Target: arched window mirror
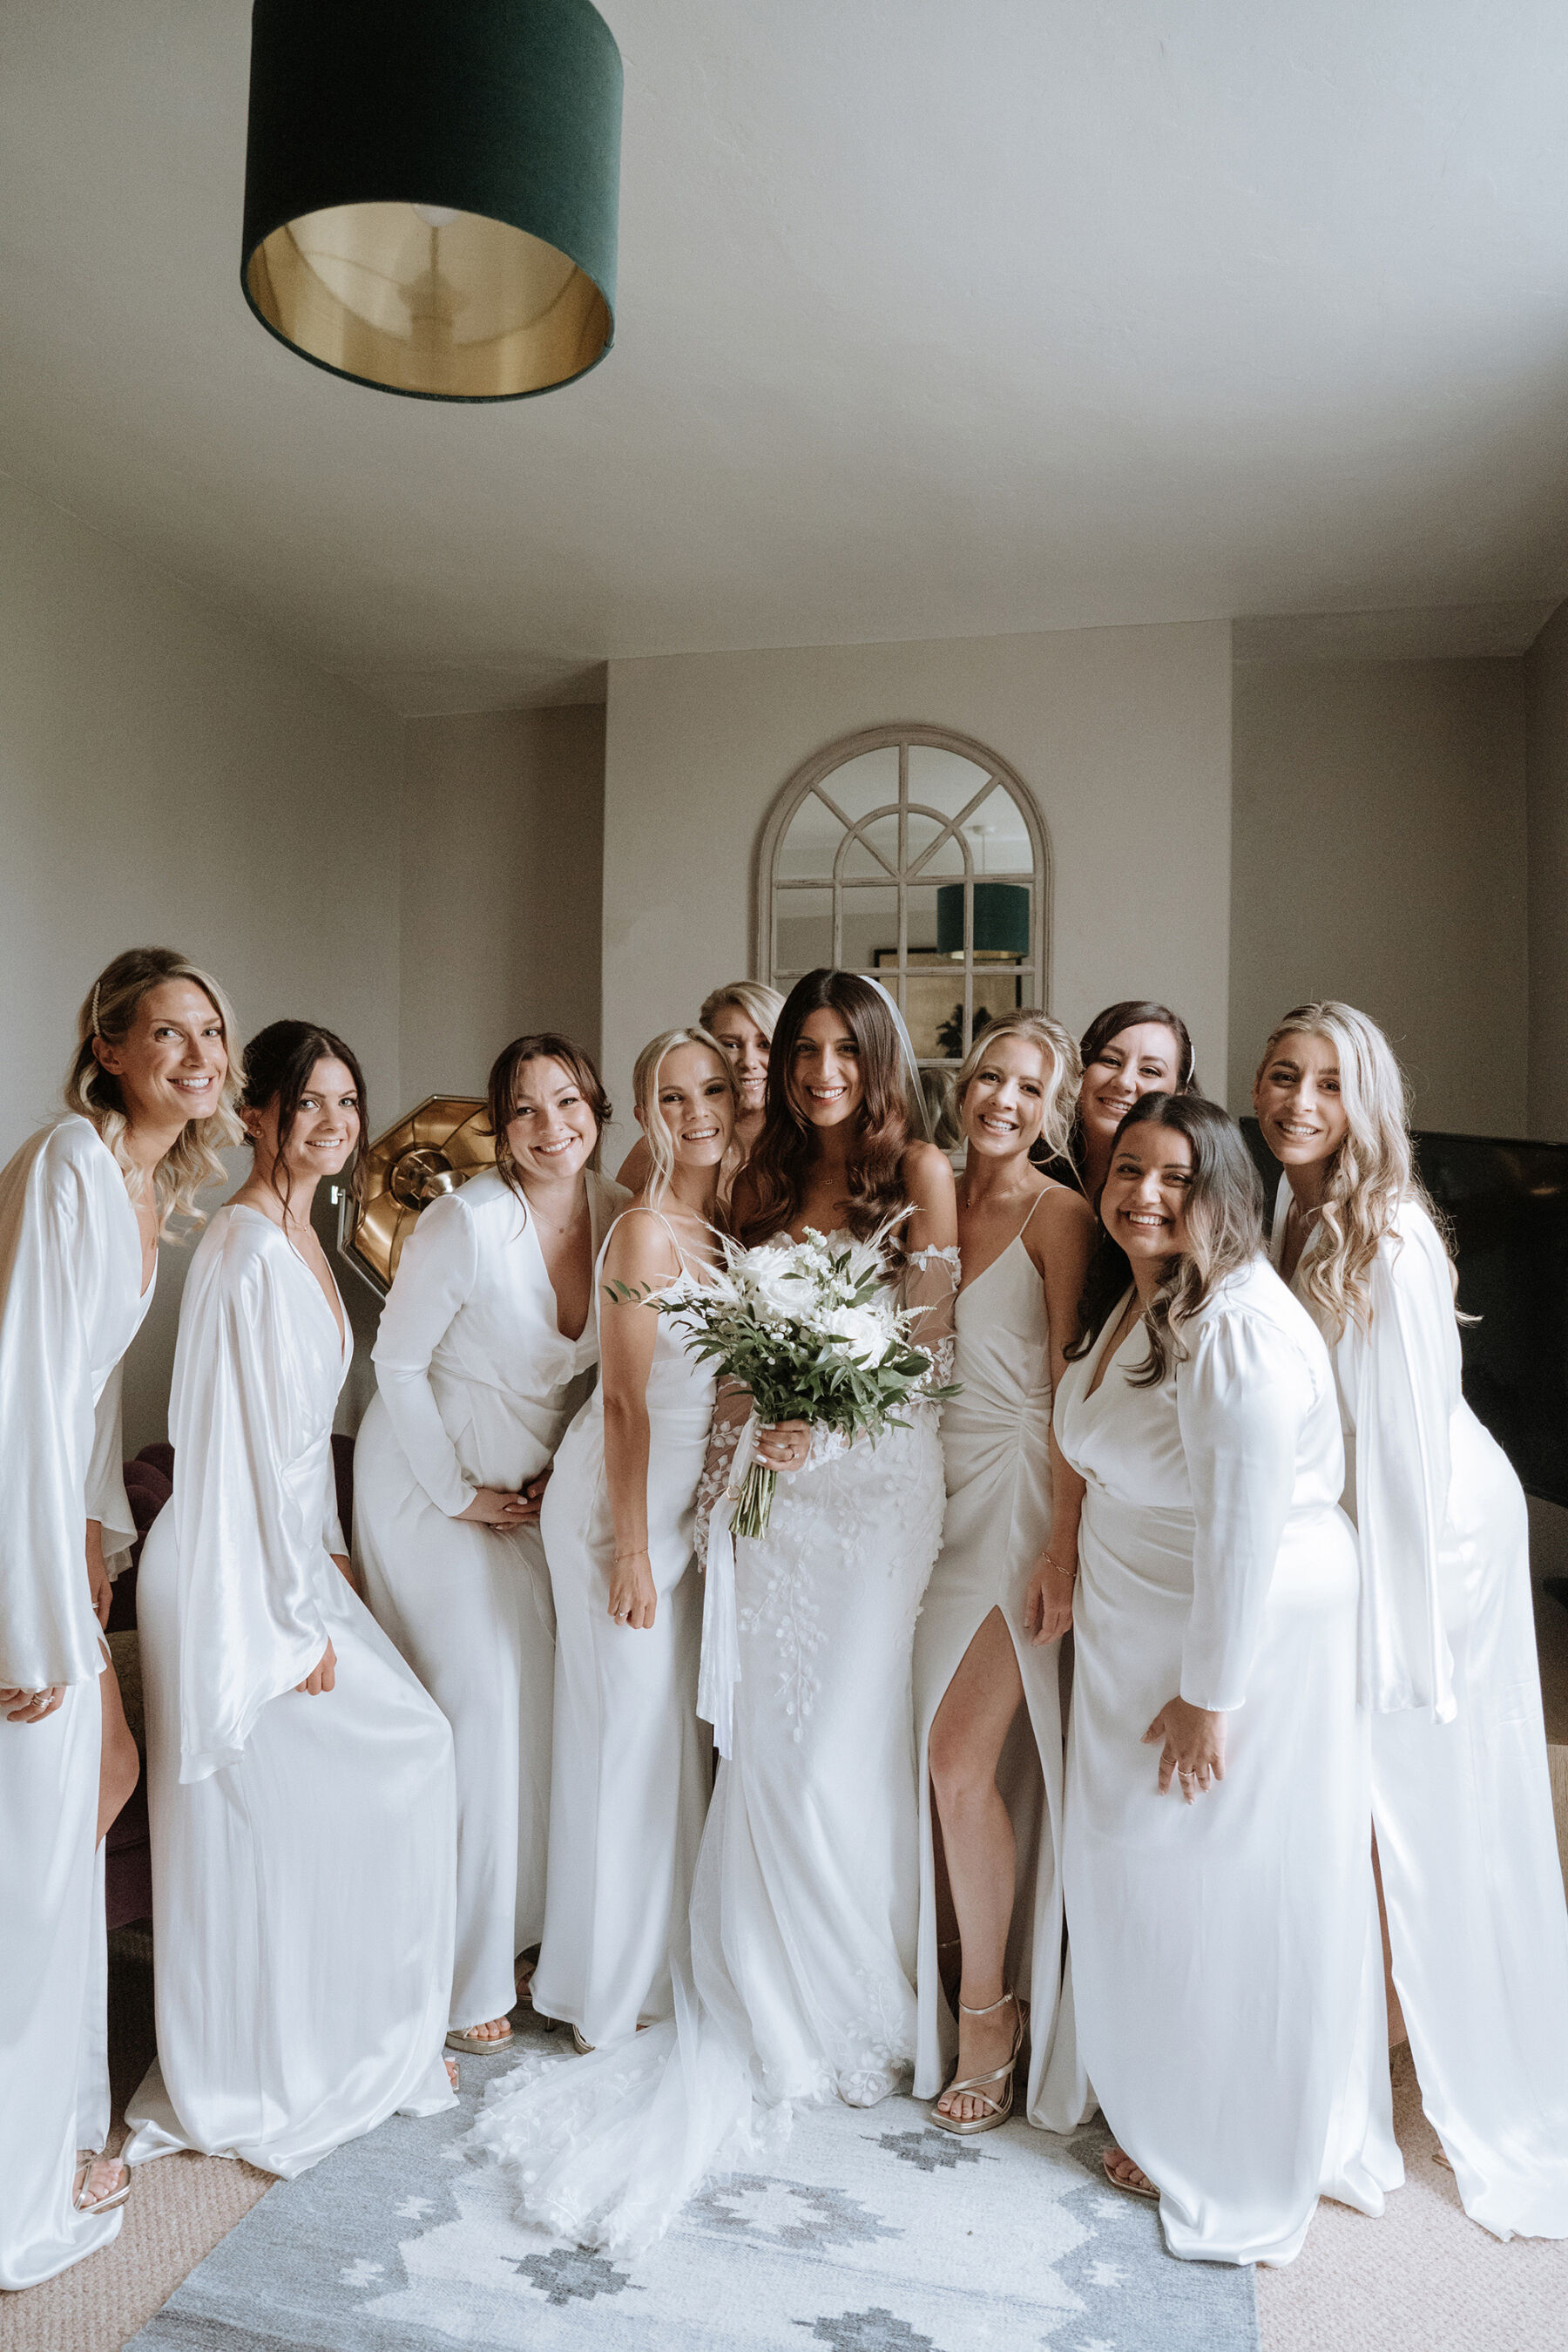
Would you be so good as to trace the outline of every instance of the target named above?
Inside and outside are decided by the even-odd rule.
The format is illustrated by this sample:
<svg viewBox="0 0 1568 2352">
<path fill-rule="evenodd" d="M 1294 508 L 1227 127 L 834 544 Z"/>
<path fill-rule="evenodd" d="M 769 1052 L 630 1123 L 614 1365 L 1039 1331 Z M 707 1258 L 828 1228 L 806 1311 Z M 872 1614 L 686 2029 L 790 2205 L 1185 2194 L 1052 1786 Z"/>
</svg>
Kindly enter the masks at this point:
<svg viewBox="0 0 1568 2352">
<path fill-rule="evenodd" d="M 900 1003 L 922 1068 L 952 1071 L 985 1022 L 1016 1006 L 1046 1006 L 1048 966 L 1048 849 L 1045 828 L 1027 789 L 1008 764 L 974 740 L 947 730 L 910 726 L 870 730 L 832 744 L 795 772 L 773 806 L 760 847 L 756 936 L 760 975 L 785 992 L 802 973 L 823 964 L 865 972 L 881 981 Z"/>
</svg>

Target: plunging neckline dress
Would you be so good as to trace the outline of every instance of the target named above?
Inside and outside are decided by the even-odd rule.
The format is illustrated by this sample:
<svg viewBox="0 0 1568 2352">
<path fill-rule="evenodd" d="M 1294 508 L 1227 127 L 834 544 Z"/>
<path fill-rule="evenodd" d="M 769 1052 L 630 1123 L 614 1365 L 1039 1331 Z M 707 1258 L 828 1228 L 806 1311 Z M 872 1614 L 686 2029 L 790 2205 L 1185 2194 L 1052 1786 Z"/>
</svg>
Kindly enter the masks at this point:
<svg viewBox="0 0 1568 2352">
<path fill-rule="evenodd" d="M 702 1596 L 693 1560 L 696 1496 L 712 1421 L 713 1368 L 688 1351 L 679 1330 L 659 1315 L 646 1392 L 649 1441 L 647 1488 L 647 1549 L 658 1600 L 653 1627 L 640 1630 L 611 1621 L 607 1603 L 616 1536 L 605 1464 L 603 1390 L 596 1386 L 562 1441 L 541 1517 L 557 1627 L 548 1877 L 544 1932 L 531 1996 L 540 2013 L 571 2023 L 595 2047 L 671 2013 L 669 1948 L 685 1915 L 709 1796 L 710 1745 L 695 1715 Z M 594 1317 L 601 1315 L 610 1227 L 595 1265 Z M 637 1207 L 623 1213 L 658 1217 L 685 1273 L 691 1272 L 672 1226 L 658 1212 Z"/>
<path fill-rule="evenodd" d="M 974 1636 L 994 1608 L 1013 1640 L 1026 1697 L 1004 1746 L 997 1777 L 1012 1819 L 1016 1850 L 1016 1895 L 1004 1977 L 1030 2005 L 1029 2115 L 1037 2123 L 1057 2120 L 1045 2100 L 1062 1979 L 1062 1866 L 1063 1730 L 1059 1685 L 1060 1643 L 1033 1646 L 1023 1623 L 1028 1580 L 1051 1528 L 1051 1339 L 1041 1277 L 1024 1238 L 1042 1192 L 1010 1244 L 957 1295 L 954 1375 L 960 1392 L 943 1407 L 942 1428 L 947 1496 L 942 1549 L 922 1601 L 914 1646 L 914 1680 L 921 1844 L 917 2097 L 939 2094 L 956 2057 L 957 2033 L 939 1973 L 929 1740 L 936 1713 Z"/>
</svg>

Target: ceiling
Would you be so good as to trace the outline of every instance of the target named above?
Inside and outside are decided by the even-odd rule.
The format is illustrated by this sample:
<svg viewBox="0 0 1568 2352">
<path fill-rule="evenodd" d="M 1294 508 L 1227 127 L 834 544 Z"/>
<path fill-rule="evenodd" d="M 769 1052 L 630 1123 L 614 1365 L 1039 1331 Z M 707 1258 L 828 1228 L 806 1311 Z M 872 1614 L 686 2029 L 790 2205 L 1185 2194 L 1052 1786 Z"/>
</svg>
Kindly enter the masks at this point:
<svg viewBox="0 0 1568 2352">
<path fill-rule="evenodd" d="M 4 0 L 0 7 L 0 467 L 332 671 L 410 711 L 596 698 L 606 658 L 682 650 L 918 638 L 1214 616 L 1278 616 L 1404 614 L 1389 642 L 1450 652 L 1517 650 L 1568 586 L 1568 26 L 1558 0 L 605 0 L 626 67 L 617 348 L 583 383 L 531 403 L 466 409 L 395 399 L 344 383 L 293 359 L 250 319 L 237 282 L 249 20 L 244 0 Z"/>
</svg>

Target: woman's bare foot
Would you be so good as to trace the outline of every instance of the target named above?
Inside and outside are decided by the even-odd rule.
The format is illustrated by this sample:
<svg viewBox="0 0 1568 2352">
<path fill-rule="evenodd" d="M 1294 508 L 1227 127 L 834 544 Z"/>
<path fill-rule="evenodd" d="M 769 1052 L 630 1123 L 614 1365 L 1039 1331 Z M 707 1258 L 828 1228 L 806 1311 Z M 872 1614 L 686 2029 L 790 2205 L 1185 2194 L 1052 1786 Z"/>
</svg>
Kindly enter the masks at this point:
<svg viewBox="0 0 1568 2352">
<path fill-rule="evenodd" d="M 459 2065 L 458 2060 L 447 2054 L 444 2060 L 447 2074 L 450 2086 L 455 2093 L 460 2089 Z"/>
<path fill-rule="evenodd" d="M 1156 2187 L 1125 2152 L 1117 2144 L 1111 2144 L 1102 2152 L 1102 2166 L 1108 2179 L 1115 2186 L 1140 2195 L 1158 2200 L 1159 2192 Z"/>
<path fill-rule="evenodd" d="M 984 2016 L 974 2017 L 960 2010 L 959 2049 L 954 2081 L 965 2081 L 992 2073 L 1009 2060 L 1017 2029 L 1019 2012 L 1016 1997 L 1005 1997 Z M 984 2093 L 944 2092 L 937 2102 L 937 2112 L 957 2121 L 977 2121 L 993 2113 L 1005 2095 L 1005 2078 L 991 2083 Z"/>
<path fill-rule="evenodd" d="M 508 2017 L 500 2017 L 466 2029 L 467 2034 L 473 2039 L 500 2043 L 511 2039 L 511 2027 Z"/>
<path fill-rule="evenodd" d="M 79 2149 L 72 2202 L 79 2211 L 89 2212 L 102 2209 L 120 2200 L 121 2194 L 129 2188 L 131 2176 L 128 2167 L 119 2158 Z"/>
</svg>

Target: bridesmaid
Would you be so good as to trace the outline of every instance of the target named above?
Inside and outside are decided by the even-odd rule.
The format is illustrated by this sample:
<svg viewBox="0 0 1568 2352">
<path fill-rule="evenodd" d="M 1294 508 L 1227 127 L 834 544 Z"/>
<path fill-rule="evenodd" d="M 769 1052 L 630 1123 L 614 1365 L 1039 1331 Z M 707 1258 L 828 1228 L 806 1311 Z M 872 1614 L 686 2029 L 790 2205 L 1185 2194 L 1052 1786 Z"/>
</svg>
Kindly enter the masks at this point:
<svg viewBox="0 0 1568 2352">
<path fill-rule="evenodd" d="M 199 1223 L 195 1194 L 225 1173 L 216 1150 L 238 1139 L 229 1060 L 230 1013 L 218 984 L 172 950 L 129 950 L 108 964 L 79 1012 L 78 1049 L 66 1085 L 67 1115 L 29 1139 L 0 1173 L 0 1454 L 6 1474 L 0 1528 L 0 2290 L 19 2290 L 51 2277 L 117 2237 L 131 2181 L 125 2164 L 100 2156 L 110 2125 L 102 1837 L 136 1783 L 138 1761 L 101 1634 L 113 1574 L 124 1563 L 136 1533 L 121 1477 L 121 1370 L 152 1299 L 159 1239 L 175 1214 Z"/>
<path fill-rule="evenodd" d="M 652 1040 L 635 1066 L 635 1112 L 649 1148 L 651 1173 L 641 1195 L 610 1229 L 595 1280 L 603 1376 L 563 1441 L 541 1518 L 558 1619 L 546 1923 L 532 1992 L 536 2011 L 570 2023 L 580 2053 L 670 2012 L 669 1943 L 687 1905 L 709 1790 L 709 1748 L 694 1716 L 702 1604 L 692 1566 L 696 1496 L 711 1422 L 714 1377 L 653 1305 L 614 1290 L 658 1291 L 682 1278 L 700 1280 L 715 1262 L 716 1184 L 734 1127 L 735 1087 L 729 1059 L 699 1030 L 672 1030 Z"/>
<path fill-rule="evenodd" d="M 914 1648 L 915 1717 L 921 1759 L 921 1902 L 916 2095 L 938 2092 L 955 2038 L 938 1966 L 938 1851 L 944 1863 L 962 1951 L 956 2070 L 931 2120 L 961 2136 L 995 2128 L 1011 2114 L 1014 2063 L 1024 2037 L 1024 2005 L 1011 1988 L 1028 1986 L 1032 2036 L 1031 2112 L 1037 2104 L 1050 2053 L 1061 1978 L 1062 1732 L 1058 1644 L 1070 1620 L 1081 1483 L 1061 1460 L 1051 1432 L 1051 1400 L 1072 1337 L 1095 1225 L 1086 1201 L 1032 1166 L 1029 1152 L 1042 1137 L 1053 1154 L 1062 1150 L 1080 1074 L 1074 1042 L 1047 1014 L 1023 1011 L 987 1026 L 956 1075 L 955 1099 L 967 1156 L 956 1199 L 963 1278 L 956 1307 L 955 1396 L 942 1410 L 947 1500 L 942 1549 L 923 1601 Z"/>
<path fill-rule="evenodd" d="M 1085 1031 L 1079 1045 L 1081 1073 L 1077 1107 L 1064 1150 L 1046 1160 L 1043 1144 L 1034 1155 L 1059 1181 L 1077 1184 L 1092 1204 L 1109 1170 L 1111 1146 L 1121 1121 L 1136 1099 L 1155 1089 L 1178 1095 L 1199 1091 L 1191 1037 L 1180 1016 L 1160 1003 L 1128 999 L 1102 1010 Z"/>
<path fill-rule="evenodd" d="M 626 1194 L 596 1173 L 600 1135 L 610 1108 L 593 1061 L 567 1037 L 539 1032 L 509 1044 L 489 1074 L 489 1110 L 497 1165 L 425 1210 L 404 1248 L 374 1349 L 378 1384 L 356 1444 L 355 1551 L 371 1608 L 452 1725 L 458 1786 L 458 1914 L 449 2047 L 481 2052 L 504 2046 L 512 2035 L 509 2019 L 543 1929 L 555 1622 L 538 1518 L 550 1464 L 598 1360 L 592 1276 L 597 1251 Z"/>
<path fill-rule="evenodd" d="M 1236 1126 L 1199 1097 L 1144 1096 L 1122 1121 L 1100 1202 L 1102 1237 L 1085 1295 L 1086 1326 L 1057 1395 L 1056 1429 L 1063 1454 L 1087 1482 L 1074 1607 L 1075 1675 L 1068 1759 L 1064 1869 L 1079 2057 L 1116 2140 L 1103 2159 L 1112 2184 L 1158 2199 L 1169 2251 L 1184 2258 L 1280 2264 L 1300 2251 L 1321 2190 L 1375 2212 L 1382 2197 L 1361 2156 L 1365 2134 L 1348 2093 L 1373 1909 L 1365 1843 L 1365 1719 L 1356 1701 L 1356 1561 L 1352 1533 L 1338 1506 L 1343 1461 L 1331 1370 L 1317 1330 L 1263 1257 L 1258 1180 Z"/>
<path fill-rule="evenodd" d="M 193 1260 L 182 1305 L 169 1421 L 175 1449 L 174 1496 L 148 1537 L 138 1583 L 153 1842 L 158 2056 L 127 2110 L 132 2165 L 183 2147 L 236 2157 L 289 2179 L 396 2111 L 427 2115 L 454 2102 L 441 2054 L 451 1979 L 455 1801 L 451 1738 L 444 1719 L 355 1594 L 334 1499 L 331 1424 L 353 1347 L 339 1293 L 309 1216 L 316 1184 L 353 1159 L 365 1122 L 363 1081 L 352 1051 L 323 1027 L 282 1020 L 251 1041 L 241 1114 L 255 1153 L 250 1177 L 214 1220 Z"/>
<path fill-rule="evenodd" d="M 737 980 L 712 991 L 702 1003 L 697 1025 L 721 1045 L 729 1059 L 736 1082 L 737 1113 L 733 1136 L 720 1177 L 718 1204 L 726 1209 L 736 1174 L 748 1158 L 763 1129 L 771 1043 L 784 1000 L 777 991 L 761 982 Z M 647 1138 L 638 1138 L 618 1172 L 618 1182 L 640 1192 L 648 1181 L 652 1166 Z"/>
<path fill-rule="evenodd" d="M 1507 1459 L 1463 1400 L 1453 1263 L 1412 1163 L 1401 1075 L 1384 1035 L 1363 1013 L 1331 1001 L 1296 1007 L 1269 1037 L 1253 1095 L 1265 1141 L 1284 1168 L 1273 1228 L 1276 1261 L 1331 1347 L 1349 1470 L 1343 1505 L 1360 1529 L 1363 1677 L 1372 1712 L 1372 1800 L 1393 1972 L 1427 2114 L 1444 2144 L 1467 2212 L 1497 2235 L 1568 2236 L 1568 1933 L 1549 1780 L 1532 1613 L 1525 1498 Z"/>
</svg>

